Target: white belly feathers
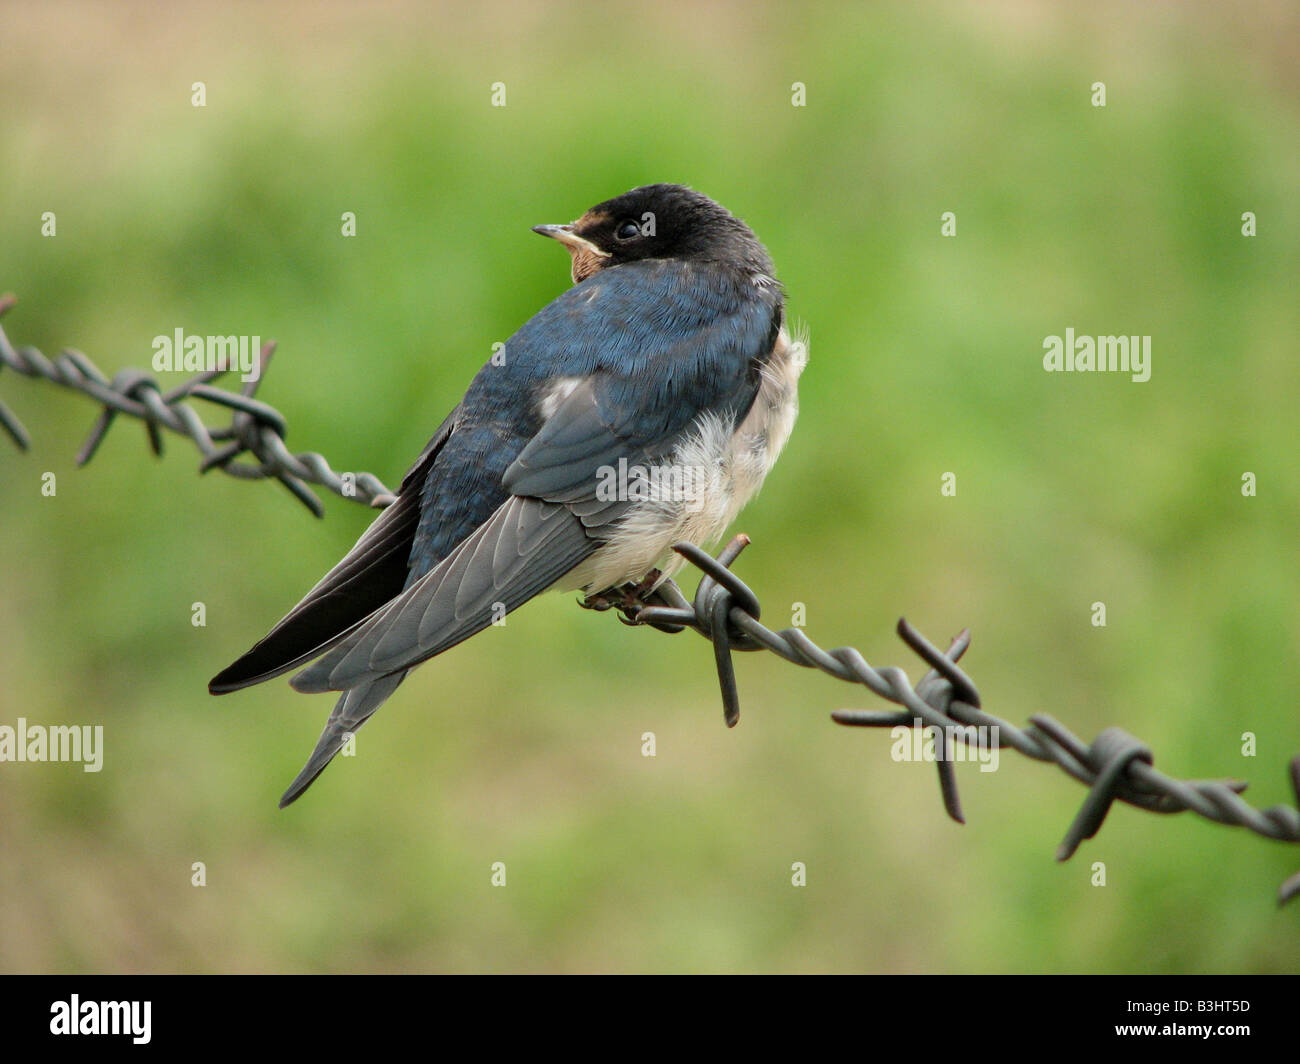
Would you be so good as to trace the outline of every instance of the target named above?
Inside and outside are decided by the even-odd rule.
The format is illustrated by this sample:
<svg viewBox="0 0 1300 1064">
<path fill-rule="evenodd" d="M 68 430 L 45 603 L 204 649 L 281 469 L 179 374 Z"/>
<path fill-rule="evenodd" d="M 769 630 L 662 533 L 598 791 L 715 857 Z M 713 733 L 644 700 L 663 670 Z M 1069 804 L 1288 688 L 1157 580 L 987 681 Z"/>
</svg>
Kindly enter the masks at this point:
<svg viewBox="0 0 1300 1064">
<path fill-rule="evenodd" d="M 673 543 L 684 540 L 704 546 L 716 542 L 758 490 L 788 439 L 797 415 L 797 382 L 806 362 L 807 343 L 793 342 L 783 328 L 762 375 L 761 387 L 748 414 L 735 432 L 714 413 L 701 414 L 692 431 L 675 452 L 669 468 L 641 471 L 632 466 L 631 479 L 612 471 L 621 482 L 634 484 L 636 503 L 604 546 L 554 585 L 558 589 L 594 592 L 640 580 L 653 569 L 660 568 L 667 579 L 685 562 L 670 550 Z"/>
</svg>

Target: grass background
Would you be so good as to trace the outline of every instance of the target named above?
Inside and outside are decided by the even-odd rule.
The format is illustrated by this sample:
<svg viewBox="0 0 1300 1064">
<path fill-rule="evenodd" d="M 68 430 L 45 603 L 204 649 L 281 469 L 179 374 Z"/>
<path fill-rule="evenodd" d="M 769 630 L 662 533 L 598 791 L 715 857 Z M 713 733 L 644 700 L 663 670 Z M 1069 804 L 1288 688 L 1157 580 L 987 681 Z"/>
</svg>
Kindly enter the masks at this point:
<svg viewBox="0 0 1300 1064">
<path fill-rule="evenodd" d="M 23 300 L 4 322 L 15 343 L 83 349 L 109 371 L 148 364 L 155 334 L 256 333 L 281 345 L 260 395 L 289 417 L 289 444 L 395 483 L 492 349 L 567 284 L 567 256 L 529 232 L 642 182 L 686 181 L 746 218 L 772 251 L 795 318 L 812 332 L 800 423 L 779 466 L 737 527 L 755 539 L 740 568 L 779 627 L 802 602 L 812 638 L 916 671 L 891 629 L 903 614 L 938 641 L 969 624 L 976 637 L 966 662 L 991 710 L 1015 721 L 1047 711 L 1085 737 L 1118 724 L 1152 744 L 1159 768 L 1181 777 L 1246 777 L 1258 806 L 1289 800 L 1283 765 L 1300 747 L 1300 581 L 1296 569 L 1298 180 L 1297 14 L 1291 5 L 704 5 L 177 5 L 6 5 L 0 55 L 0 286 Z M 961 767 L 967 827 L 944 819 L 931 767 L 891 762 L 887 735 L 835 728 L 828 711 L 871 702 L 845 685 L 757 655 L 738 660 L 743 721 L 724 729 L 706 644 L 628 629 L 552 595 L 415 674 L 300 804 L 278 813 L 275 800 L 311 748 L 330 703 L 273 684 L 214 701 L 205 680 L 266 630 L 352 543 L 371 515 L 331 496 L 319 523 L 274 485 L 195 477 L 196 456 L 173 438 L 162 462 L 148 458 L 139 425 L 120 424 L 84 470 L 72 459 L 95 414 L 86 399 L 4 372 L 0 396 L 34 431 L 29 455 L 0 444 L 0 721 L 103 724 L 106 766 L 0 764 L 0 971 L 53 972 L 491 971 L 1278 972 L 1297 970 L 1296 914 L 1272 900 L 1299 851 L 1195 820 L 1119 809 L 1068 865 L 1051 857 L 1084 792 L 1061 774 L 1008 753 L 992 776 Z M 1152 380 L 1043 373 L 1041 341 L 1065 331 L 1152 335 Z M 357 212 L 357 237 L 340 237 L 341 212 Z M 940 212 L 956 212 L 957 237 L 940 237 Z M 508 886 L 489 886 L 492 862 L 506 862 Z M 1108 627 L 1090 625 L 1092 602 L 1107 603 Z M 39 235 L 43 211 L 57 213 L 57 237 Z M 807 864 L 808 887 L 791 887 L 792 862 Z M 1241 496 L 1242 472 L 1258 475 L 1258 497 Z M 207 887 L 190 886 L 192 862 L 206 862 Z M 645 731 L 657 734 L 658 757 L 639 756 Z M 1257 213 L 1258 236 L 1241 236 L 1242 212 Z M 492 83 L 506 83 L 507 107 L 490 107 Z M 1107 107 L 1090 105 L 1092 82 L 1107 84 Z"/>
</svg>

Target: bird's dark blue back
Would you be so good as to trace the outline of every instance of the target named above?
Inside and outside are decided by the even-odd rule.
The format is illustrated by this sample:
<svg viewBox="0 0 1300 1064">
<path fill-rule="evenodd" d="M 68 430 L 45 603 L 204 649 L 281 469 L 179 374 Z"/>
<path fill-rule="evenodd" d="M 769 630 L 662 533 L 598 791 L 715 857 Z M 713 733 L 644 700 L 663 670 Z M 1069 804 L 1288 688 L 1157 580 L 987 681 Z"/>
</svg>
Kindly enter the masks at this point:
<svg viewBox="0 0 1300 1064">
<path fill-rule="evenodd" d="M 520 493 L 545 495 L 547 486 L 569 490 L 595 479 L 597 468 L 625 456 L 631 463 L 667 455 L 703 410 L 729 410 L 734 420 L 744 416 L 758 389 L 761 359 L 770 351 L 781 324 L 782 300 L 779 287 L 754 285 L 749 277 L 708 263 L 650 259 L 604 269 L 564 293 L 523 325 L 506 343 L 500 364 L 487 363 L 475 377 L 456 416 L 454 428 L 428 470 L 421 488 L 421 511 L 412 546 L 407 585 L 414 583 L 487 519 L 509 496 L 502 477 L 543 424 L 538 402 L 551 383 L 562 378 L 592 378 L 600 424 L 609 432 L 603 449 L 555 467 Z"/>
</svg>

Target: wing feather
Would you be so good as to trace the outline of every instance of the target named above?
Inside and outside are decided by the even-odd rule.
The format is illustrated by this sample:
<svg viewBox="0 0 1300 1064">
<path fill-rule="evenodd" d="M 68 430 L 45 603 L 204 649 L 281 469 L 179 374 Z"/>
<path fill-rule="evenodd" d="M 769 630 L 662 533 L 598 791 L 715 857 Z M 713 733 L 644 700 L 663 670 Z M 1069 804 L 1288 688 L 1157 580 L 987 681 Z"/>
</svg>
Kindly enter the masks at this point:
<svg viewBox="0 0 1300 1064">
<path fill-rule="evenodd" d="M 585 525 L 562 505 L 513 495 L 451 554 L 294 679 L 291 684 L 299 691 L 343 690 L 377 677 L 409 668 L 461 642 L 552 585 L 597 549 L 600 542 L 588 535 Z"/>
<path fill-rule="evenodd" d="M 209 691 L 219 695 L 265 681 L 299 666 L 338 642 L 376 610 L 400 593 L 407 580 L 409 555 L 420 516 L 419 488 L 425 475 L 454 430 L 459 407 L 446 418 L 404 478 L 397 499 L 380 513 L 351 549 L 263 639 L 209 682 Z"/>
</svg>

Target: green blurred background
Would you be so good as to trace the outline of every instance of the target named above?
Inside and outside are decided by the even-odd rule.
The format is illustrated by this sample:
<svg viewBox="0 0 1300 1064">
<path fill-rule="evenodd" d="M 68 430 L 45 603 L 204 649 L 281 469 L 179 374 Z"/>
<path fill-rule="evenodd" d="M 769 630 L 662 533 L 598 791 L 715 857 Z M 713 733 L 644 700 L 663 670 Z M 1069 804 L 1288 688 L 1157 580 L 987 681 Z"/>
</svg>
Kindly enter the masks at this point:
<svg viewBox="0 0 1300 1064">
<path fill-rule="evenodd" d="M 967 664 L 991 710 L 1015 721 L 1047 711 L 1086 738 L 1117 724 L 1150 742 L 1167 773 L 1248 778 L 1256 805 L 1288 800 L 1284 762 L 1300 748 L 1297 435 L 1298 25 L 1294 5 L 714 5 L 245 6 L 7 5 L 0 47 L 0 286 L 22 300 L 4 321 L 14 343 L 83 349 L 108 371 L 148 365 L 155 334 L 260 334 L 281 344 L 260 395 L 289 417 L 289 444 L 396 483 L 492 348 L 568 285 L 566 255 L 529 232 L 642 182 L 685 181 L 745 217 L 772 251 L 795 319 L 812 332 L 800 422 L 782 461 L 738 526 L 755 540 L 739 566 L 777 627 L 803 602 L 812 639 L 918 672 L 891 630 L 904 614 L 936 640 L 973 628 Z M 309 752 L 331 703 L 273 683 L 216 701 L 205 681 L 259 636 L 350 546 L 372 515 L 331 495 L 318 522 L 274 484 L 196 476 L 197 455 L 174 436 L 162 461 L 149 458 L 140 425 L 120 423 L 87 468 L 72 460 L 96 413 L 85 398 L 3 372 L 0 396 L 34 432 L 27 456 L 0 439 L 0 721 L 104 724 L 106 766 L 0 764 L 0 970 L 50 972 L 497 971 L 1294 972 L 1300 908 L 1276 909 L 1275 886 L 1300 865 L 1300 851 L 1186 816 L 1159 818 L 1121 806 L 1068 865 L 1052 856 L 1085 791 L 1056 771 L 1008 753 L 994 775 L 959 766 L 968 825 L 945 819 L 931 766 L 893 763 L 887 734 L 834 727 L 829 710 L 873 704 L 864 692 L 758 654 L 738 659 L 742 724 L 723 727 L 709 648 L 699 638 L 634 631 L 551 595 L 416 673 L 299 805 L 279 813 L 275 801 Z M 1065 331 L 1152 335 L 1152 380 L 1043 373 L 1042 340 Z M 357 212 L 357 237 L 340 236 L 341 212 Z M 1258 475 L 1258 498 L 1242 498 L 1242 472 Z M 57 213 L 57 237 L 40 236 L 42 212 Z M 956 212 L 957 236 L 940 236 L 941 212 Z M 1106 602 L 1108 627 L 1091 626 L 1092 602 Z M 490 886 L 494 861 L 507 863 L 507 887 Z M 190 106 L 193 82 L 206 82 L 207 107 Z M 1241 235 L 1242 212 L 1257 213 L 1258 236 Z"/>
</svg>

